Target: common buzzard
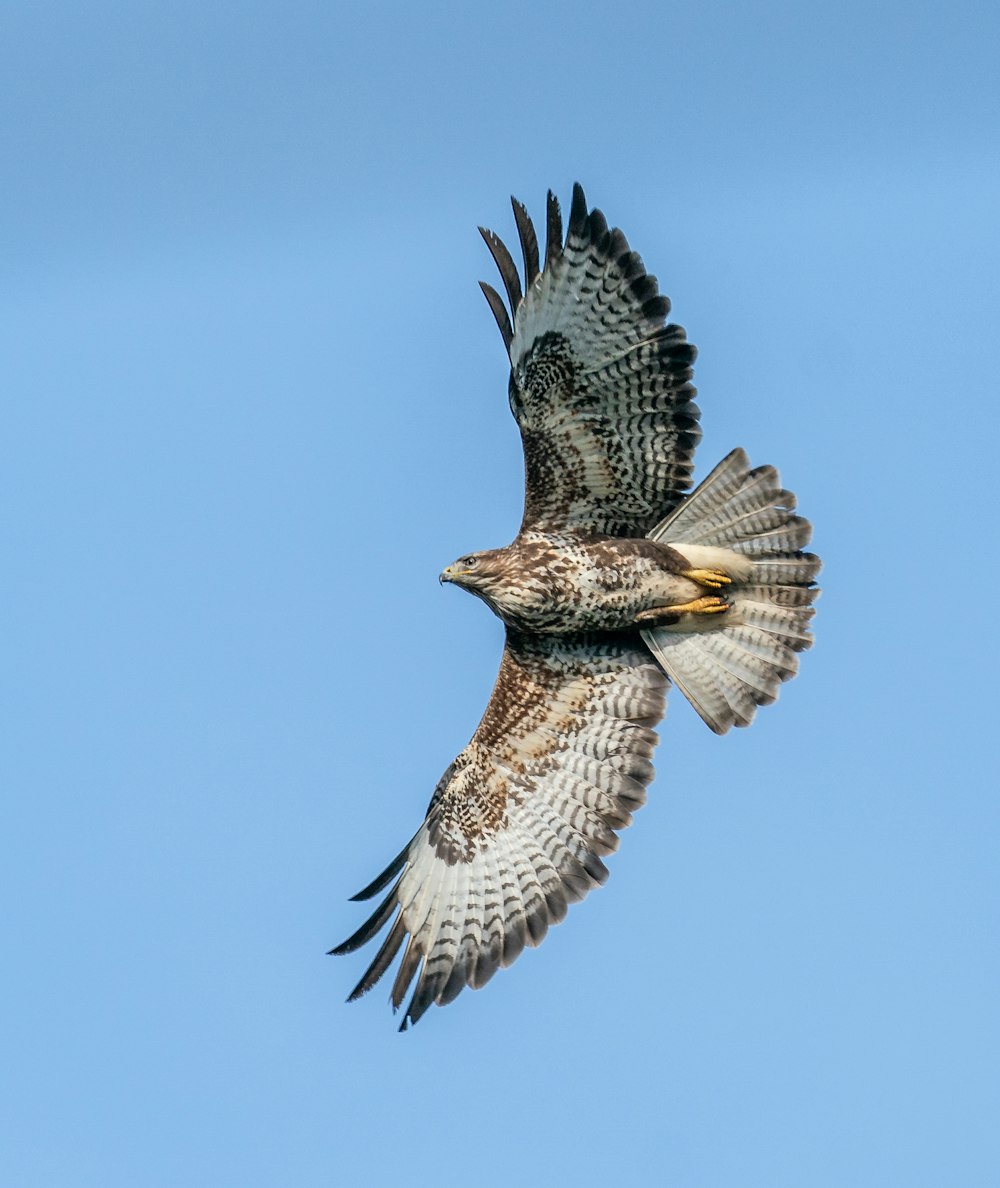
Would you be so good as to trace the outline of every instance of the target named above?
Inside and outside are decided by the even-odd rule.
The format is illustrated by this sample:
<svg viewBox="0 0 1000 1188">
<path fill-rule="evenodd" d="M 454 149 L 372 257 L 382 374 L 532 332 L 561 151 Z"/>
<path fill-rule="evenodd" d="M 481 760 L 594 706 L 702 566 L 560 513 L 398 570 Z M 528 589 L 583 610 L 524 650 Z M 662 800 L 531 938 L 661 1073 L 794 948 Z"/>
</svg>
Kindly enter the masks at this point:
<svg viewBox="0 0 1000 1188">
<path fill-rule="evenodd" d="M 525 506 L 520 531 L 511 546 L 463 555 L 440 576 L 480 597 L 506 624 L 506 642 L 498 678 L 483 719 L 469 744 L 442 775 L 417 835 L 356 900 L 389 890 L 371 917 L 333 953 L 351 953 L 390 927 L 350 1001 L 372 988 L 403 950 L 390 995 L 396 1010 L 416 979 L 400 1030 L 419 1020 L 431 1003 L 448 1004 L 466 986 L 478 988 L 530 946 L 608 874 L 603 860 L 645 799 L 668 684 L 674 682 L 714 732 L 747 725 L 798 667 L 797 652 L 807 647 L 819 559 L 803 551 L 812 531 L 773 467 L 750 468 L 745 452 L 734 449 L 688 497 L 699 416 L 690 379 L 695 351 L 680 326 L 665 323 L 670 304 L 621 233 L 588 205 L 576 185 L 565 242 L 559 203 L 549 192 L 544 261 L 526 208 L 512 201 L 524 264 L 524 287 L 508 249 L 494 233 L 480 229 L 500 272 L 508 301 L 482 282 L 510 359 L 509 401 L 521 434 L 525 461 Z"/>
</svg>

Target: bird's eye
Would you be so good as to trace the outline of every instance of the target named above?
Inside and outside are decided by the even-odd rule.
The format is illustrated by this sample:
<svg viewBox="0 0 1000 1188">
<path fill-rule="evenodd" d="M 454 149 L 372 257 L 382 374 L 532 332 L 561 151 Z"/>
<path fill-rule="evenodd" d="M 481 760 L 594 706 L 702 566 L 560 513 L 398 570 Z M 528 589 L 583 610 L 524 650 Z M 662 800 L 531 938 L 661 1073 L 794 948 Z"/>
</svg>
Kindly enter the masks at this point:
<svg viewBox="0 0 1000 1188">
<path fill-rule="evenodd" d="M 460 563 L 466 568 L 470 569 L 475 567 L 477 563 L 477 557 L 469 555 L 463 558 Z"/>
</svg>

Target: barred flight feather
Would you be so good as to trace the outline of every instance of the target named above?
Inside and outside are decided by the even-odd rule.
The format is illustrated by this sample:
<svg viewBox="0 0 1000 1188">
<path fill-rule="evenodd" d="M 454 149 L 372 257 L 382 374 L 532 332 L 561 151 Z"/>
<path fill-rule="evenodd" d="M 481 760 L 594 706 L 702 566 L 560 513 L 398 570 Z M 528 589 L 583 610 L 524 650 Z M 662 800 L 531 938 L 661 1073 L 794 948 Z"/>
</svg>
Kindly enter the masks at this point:
<svg viewBox="0 0 1000 1188">
<path fill-rule="evenodd" d="M 700 436 L 690 377 L 695 352 L 680 326 L 663 324 L 670 307 L 619 229 L 610 230 L 600 210 L 588 211 L 582 187 L 575 185 L 567 235 L 562 245 L 558 203 L 549 195 L 545 268 L 536 276 L 532 273 L 534 229 L 524 209 L 515 203 L 515 218 L 525 257 L 524 291 L 509 251 L 495 233 L 480 228 L 503 280 L 509 303 L 509 313 L 496 291 L 483 284 L 511 361 L 511 406 L 522 432 L 527 476 L 523 530 L 565 528 L 623 536 L 644 535 L 690 484 L 693 450 Z"/>
</svg>

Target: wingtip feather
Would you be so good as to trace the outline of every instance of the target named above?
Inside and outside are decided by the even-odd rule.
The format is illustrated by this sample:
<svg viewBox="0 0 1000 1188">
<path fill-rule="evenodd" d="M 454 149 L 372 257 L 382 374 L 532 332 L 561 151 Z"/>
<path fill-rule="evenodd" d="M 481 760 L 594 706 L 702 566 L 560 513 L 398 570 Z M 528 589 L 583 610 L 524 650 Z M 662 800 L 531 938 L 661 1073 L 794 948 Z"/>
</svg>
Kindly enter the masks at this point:
<svg viewBox="0 0 1000 1188">
<path fill-rule="evenodd" d="M 585 194 L 580 182 L 574 182 L 571 209 L 566 241 L 572 236 L 582 237 L 586 226 L 588 214 Z"/>
<path fill-rule="evenodd" d="M 553 191 L 549 190 L 547 194 L 546 223 L 546 266 L 551 266 L 561 254 L 563 245 L 562 216 L 559 201 Z"/>
<path fill-rule="evenodd" d="M 480 286 L 492 311 L 506 348 L 509 353 L 513 337 L 513 330 L 510 317 L 500 295 L 488 282 L 480 281 Z"/>
<path fill-rule="evenodd" d="M 499 271 L 507 293 L 512 317 L 516 317 L 516 313 L 522 298 L 520 277 L 510 253 L 502 239 L 496 233 L 479 226 L 479 231 L 491 253 Z"/>
<path fill-rule="evenodd" d="M 525 288 L 529 290 L 539 274 L 539 259 L 538 242 L 533 223 L 524 205 L 511 195 L 511 202 L 521 246 L 525 272 Z"/>
</svg>

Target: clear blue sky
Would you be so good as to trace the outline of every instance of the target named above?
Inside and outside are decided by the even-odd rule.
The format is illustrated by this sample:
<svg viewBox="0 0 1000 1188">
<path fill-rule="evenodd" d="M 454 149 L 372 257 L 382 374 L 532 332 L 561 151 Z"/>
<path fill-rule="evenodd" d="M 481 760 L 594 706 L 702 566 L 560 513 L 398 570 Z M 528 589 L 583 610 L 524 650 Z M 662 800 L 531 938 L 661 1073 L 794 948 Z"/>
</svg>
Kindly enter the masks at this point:
<svg viewBox="0 0 1000 1188">
<path fill-rule="evenodd" d="M 366 5 L 314 3 L 35 3 L 7 3 L 0 21 L 3 620 L 2 1039 L 4 1181 L 19 1188 L 136 1188 L 615 1182 L 699 1188 L 986 1188 L 1000 1176 L 1000 998 L 995 594 L 1000 586 L 996 534 L 1000 17 L 995 3 Z M 399 1037 L 381 987 L 354 1007 L 343 1003 L 364 962 L 323 955 L 361 922 L 347 899 L 410 837 L 439 774 L 475 728 L 496 672 L 502 633 L 484 607 L 435 577 L 461 551 L 506 543 L 520 519 L 521 471 L 501 341 L 475 282 L 493 271 L 475 224 L 512 236 L 511 191 L 539 214 L 549 185 L 567 201 L 575 179 L 642 253 L 701 352 L 696 374 L 705 430 L 698 475 L 739 443 L 796 489 L 826 563 L 815 647 L 776 707 L 720 741 L 673 695 L 649 801 L 612 863 L 612 880 L 512 969 Z"/>
</svg>

